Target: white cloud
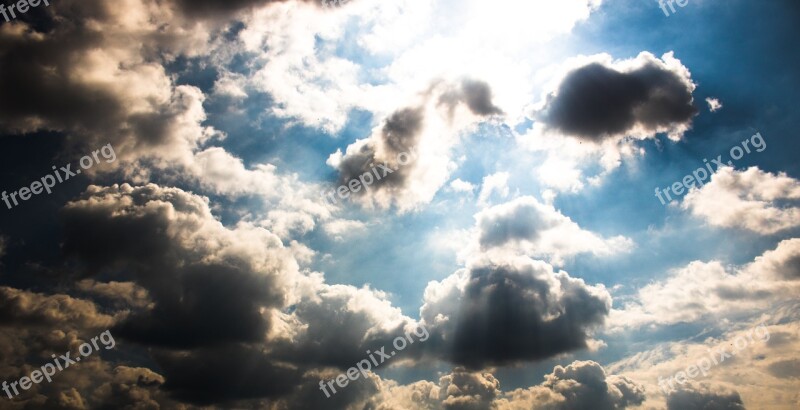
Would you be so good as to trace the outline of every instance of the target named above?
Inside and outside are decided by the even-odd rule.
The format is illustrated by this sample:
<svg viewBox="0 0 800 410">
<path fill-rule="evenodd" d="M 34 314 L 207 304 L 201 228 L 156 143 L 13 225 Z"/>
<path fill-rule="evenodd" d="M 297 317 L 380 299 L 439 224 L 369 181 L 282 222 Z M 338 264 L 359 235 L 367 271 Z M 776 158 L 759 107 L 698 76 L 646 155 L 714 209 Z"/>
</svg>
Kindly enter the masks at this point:
<svg viewBox="0 0 800 410">
<path fill-rule="evenodd" d="M 727 228 L 742 228 L 763 235 L 768 235 L 800 226 L 800 183 L 784 173 L 774 174 L 762 171 L 756 166 L 743 171 L 738 171 L 730 167 L 722 167 L 712 176 L 711 181 L 699 189 L 692 189 L 685 197 L 681 205 L 682 209 L 690 211 L 692 215 L 700 217 L 712 226 Z"/>
<path fill-rule="evenodd" d="M 504 198 L 508 197 L 509 193 L 508 181 L 510 177 L 509 172 L 498 172 L 484 177 L 481 186 L 481 190 L 478 197 L 478 205 L 488 205 L 488 202 L 492 195 L 492 194 L 496 194 L 498 198 Z"/>
<path fill-rule="evenodd" d="M 794 405 L 788 404 L 787 397 L 796 397 L 796 371 L 794 376 L 780 372 L 781 365 L 795 361 L 797 352 L 800 347 L 800 328 L 794 316 L 788 323 L 781 323 L 781 314 L 774 310 L 770 315 L 744 321 L 718 322 L 711 324 L 718 335 L 664 343 L 608 365 L 609 372 L 626 376 L 643 383 L 648 393 L 644 408 L 665 408 L 666 398 L 658 383 L 659 378 L 668 379 L 678 372 L 686 373 L 688 366 L 696 366 L 702 361 L 711 365 L 705 376 L 699 371 L 692 385 L 704 383 L 723 389 L 740 392 L 746 408 L 792 409 Z M 709 358 L 713 349 L 716 360 L 720 359 L 719 349 L 725 349 L 729 356 L 722 362 L 715 365 Z M 675 388 L 684 388 L 688 386 L 673 382 Z M 756 328 L 764 324 L 763 330 Z"/>
<path fill-rule="evenodd" d="M 723 108 L 723 105 L 718 99 L 709 97 L 710 98 L 706 98 L 706 101 L 708 105 L 709 109 L 709 111 L 713 113 L 714 112 L 718 111 Z"/>
<path fill-rule="evenodd" d="M 541 203 L 532 197 L 526 196 L 484 210 L 475 215 L 477 230 L 476 247 L 488 252 L 496 252 L 528 255 L 547 258 L 557 265 L 563 263 L 563 259 L 581 253 L 589 253 L 599 256 L 607 256 L 617 253 L 630 251 L 634 245 L 630 239 L 620 236 L 605 238 L 592 232 L 583 229 L 568 217 L 560 213 L 553 205 Z"/>
<path fill-rule="evenodd" d="M 359 221 L 339 219 L 327 222 L 323 225 L 323 229 L 327 235 L 333 238 L 337 241 L 342 241 L 347 237 L 363 232 L 367 228 L 367 224 Z"/>
<path fill-rule="evenodd" d="M 473 193 L 475 189 L 475 185 L 471 183 L 464 181 L 460 179 L 456 179 L 450 182 L 450 187 L 454 192 L 465 193 Z"/>
<path fill-rule="evenodd" d="M 751 315 L 772 307 L 776 304 L 794 299 L 800 290 L 800 264 L 800 239 L 796 238 L 780 242 L 775 250 L 768 251 L 747 265 L 729 268 L 718 261 L 703 262 L 695 260 L 686 266 L 671 272 L 668 278 L 654 282 L 640 289 L 633 297 L 611 312 L 610 329 L 636 328 L 647 325 L 669 325 L 683 323 L 703 322 L 716 318 L 734 318 Z"/>
</svg>

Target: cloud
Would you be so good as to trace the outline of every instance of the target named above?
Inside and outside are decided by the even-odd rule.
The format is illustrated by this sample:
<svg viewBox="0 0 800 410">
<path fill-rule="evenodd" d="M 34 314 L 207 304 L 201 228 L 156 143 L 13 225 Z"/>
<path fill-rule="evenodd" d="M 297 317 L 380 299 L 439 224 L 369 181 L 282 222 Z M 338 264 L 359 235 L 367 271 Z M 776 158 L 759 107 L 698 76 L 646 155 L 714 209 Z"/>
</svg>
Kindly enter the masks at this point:
<svg viewBox="0 0 800 410">
<path fill-rule="evenodd" d="M 474 185 L 466 181 L 460 179 L 456 179 L 450 182 L 450 188 L 455 192 L 473 193 L 475 189 Z"/>
<path fill-rule="evenodd" d="M 583 280 L 570 277 L 565 271 L 555 271 L 546 263 L 519 256 L 502 262 L 479 261 L 439 282 L 431 282 L 426 289 L 421 314 L 422 319 L 432 336 L 424 345 L 425 350 L 432 349 L 447 360 L 475 369 L 490 365 L 505 365 L 548 358 L 558 354 L 588 347 L 592 329 L 602 324 L 610 309 L 611 298 L 603 286 L 589 286 Z"/>
<path fill-rule="evenodd" d="M 635 295 L 624 303 L 621 309 L 612 310 L 610 325 L 612 329 L 618 327 L 635 328 L 647 324 L 667 325 L 705 321 L 712 317 L 746 315 L 756 311 L 762 311 L 782 302 L 791 300 L 800 289 L 797 273 L 796 261 L 800 251 L 800 240 L 795 238 L 780 242 L 775 249 L 766 252 L 749 264 L 728 268 L 718 261 L 694 261 L 683 267 L 672 271 L 666 279 L 653 282 L 639 289 Z"/>
<path fill-rule="evenodd" d="M 119 282 L 113 281 L 106 283 L 98 282 L 91 279 L 84 279 L 74 285 L 78 290 L 97 297 L 108 300 L 120 307 L 132 307 L 141 308 L 147 306 L 150 302 L 148 295 L 147 290 L 137 285 L 133 282 Z"/>
<path fill-rule="evenodd" d="M 715 227 L 743 229 L 763 235 L 769 235 L 800 226 L 800 183 L 784 173 L 774 174 L 762 171 L 757 167 L 751 167 L 746 170 L 738 171 L 731 167 L 722 167 L 712 176 L 710 182 L 698 189 L 692 189 L 684 198 L 681 207 Z"/>
<path fill-rule="evenodd" d="M 556 366 L 541 384 L 505 392 L 501 390 L 500 381 L 489 371 L 470 371 L 464 368 L 457 367 L 439 378 L 438 382 L 420 381 L 405 385 L 390 381 L 381 381 L 369 404 L 374 408 L 399 409 L 455 410 L 480 410 L 484 409 L 515 410 L 533 409 L 554 410 L 580 409 L 619 410 L 640 405 L 645 397 L 642 386 L 625 377 L 607 374 L 599 364 L 591 361 L 576 361 L 566 366 Z"/>
<path fill-rule="evenodd" d="M 510 177 L 509 172 L 498 172 L 484 177 L 481 186 L 481 190 L 478 196 L 478 204 L 483 205 L 487 205 L 489 199 L 493 193 L 496 193 L 498 197 L 505 198 L 509 195 L 508 181 Z"/>
<path fill-rule="evenodd" d="M 706 101 L 708 105 L 709 109 L 709 111 L 713 113 L 714 112 L 718 111 L 723 108 L 723 105 L 718 99 L 709 97 L 710 98 L 706 98 Z"/>
<path fill-rule="evenodd" d="M 800 379 L 800 359 L 789 359 L 787 360 L 778 361 L 769 365 L 768 369 L 770 373 L 776 377 L 788 379 Z"/>
<path fill-rule="evenodd" d="M 633 246 L 633 242 L 629 239 L 621 236 L 605 238 L 584 229 L 550 205 L 541 203 L 533 197 L 525 196 L 484 210 L 475 215 L 479 247 L 483 251 L 495 250 L 517 252 L 532 256 L 545 257 L 557 264 L 563 263 L 563 258 L 582 253 L 590 253 L 600 256 L 629 251 Z"/>
<path fill-rule="evenodd" d="M 576 361 L 566 367 L 556 366 L 551 374 L 545 375 L 545 380 L 540 386 L 536 386 L 526 389 L 519 389 L 506 394 L 507 399 L 501 400 L 498 409 L 521 409 L 530 408 L 554 410 L 581 409 L 592 409 L 605 410 L 624 409 L 642 404 L 645 398 L 645 392 L 642 386 L 623 376 L 607 375 L 602 366 L 592 361 Z"/>
<path fill-rule="evenodd" d="M 697 110 L 694 106 L 692 94 L 695 88 L 687 69 L 668 52 L 660 60 L 646 51 L 632 60 L 614 63 L 596 61 L 574 69 L 563 78 L 556 91 L 548 95 L 545 105 L 537 114 L 537 118 L 543 122 L 548 130 L 594 142 L 599 142 L 605 139 L 631 135 L 653 135 L 659 132 L 666 132 L 676 136 L 688 129 Z"/>
<path fill-rule="evenodd" d="M 496 111 L 490 100 L 491 94 L 488 84 L 473 80 L 463 80 L 458 84 L 436 81 L 419 97 L 421 101 L 395 111 L 384 120 L 382 125 L 374 129 L 368 138 L 359 140 L 347 147 L 345 153 L 338 151 L 330 156 L 327 163 L 338 171 L 337 186 L 347 186 L 353 181 L 363 178 L 360 186 L 355 186 L 347 196 L 367 207 L 387 208 L 395 204 L 400 211 L 406 211 L 430 201 L 438 190 L 445 184 L 453 168 L 450 150 L 458 141 L 460 132 L 470 127 Z M 328 197 L 338 202 L 342 198 L 330 192 Z"/>
<path fill-rule="evenodd" d="M 725 389 L 714 388 L 706 384 L 701 384 L 694 386 L 688 386 L 680 390 L 669 395 L 667 401 L 667 409 L 672 410 L 695 409 L 741 410 L 746 409 L 738 392 Z"/>
<path fill-rule="evenodd" d="M 195 56 L 208 50 L 208 36 L 203 25 L 184 20 L 167 5 L 135 0 L 113 5 L 99 0 L 78 1 L 69 0 L 56 3 L 45 9 L 50 17 L 47 31 L 41 32 L 25 29 L 26 23 L 5 24 L 0 31 L 0 53 L 3 57 L 0 66 L 0 130 L 7 133 L 29 133 L 41 130 L 61 131 L 74 144 L 84 145 L 94 149 L 111 142 L 121 159 L 132 160 L 147 157 L 158 159 L 166 159 L 181 163 L 189 162 L 191 150 L 219 133 L 199 124 L 206 119 L 202 104 L 204 97 L 197 87 L 174 84 L 162 65 L 172 54 Z M 94 24 L 72 24 L 76 21 L 92 21 Z"/>
<path fill-rule="evenodd" d="M 88 267 L 91 273 L 125 266 L 138 284 L 147 290 L 153 300 L 153 308 L 134 313 L 114 331 L 129 339 L 148 344 L 178 348 L 198 347 L 238 341 L 254 342 L 263 338 L 270 325 L 259 309 L 284 306 L 288 283 L 299 268 L 289 249 L 284 248 L 278 238 L 263 229 L 241 224 L 236 231 L 228 230 L 212 217 L 206 200 L 173 188 L 162 188 L 152 184 L 140 188 L 124 184 L 105 188 L 91 186 L 81 199 L 69 203 L 64 209 L 65 253 Z M 85 232 L 85 226 L 96 226 L 91 232 Z M 205 302 L 212 299 L 219 303 L 212 304 Z M 202 316 L 202 321 L 192 320 Z"/>
<path fill-rule="evenodd" d="M 251 8 L 261 7 L 268 4 L 282 2 L 288 0 L 172 0 L 180 9 L 184 13 L 190 16 L 199 16 L 221 20 L 236 12 Z M 304 1 L 310 4 L 315 4 L 319 5 L 322 3 L 314 0 L 295 0 L 298 1 Z"/>
</svg>

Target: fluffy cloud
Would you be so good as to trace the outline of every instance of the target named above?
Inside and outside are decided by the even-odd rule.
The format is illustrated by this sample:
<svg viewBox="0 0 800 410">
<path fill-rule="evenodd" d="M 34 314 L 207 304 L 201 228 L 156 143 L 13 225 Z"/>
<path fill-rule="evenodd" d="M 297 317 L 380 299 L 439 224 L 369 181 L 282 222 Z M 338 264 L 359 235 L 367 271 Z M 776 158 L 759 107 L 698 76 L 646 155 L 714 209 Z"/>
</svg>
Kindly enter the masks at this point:
<svg viewBox="0 0 800 410">
<path fill-rule="evenodd" d="M 709 109 L 709 111 L 713 113 L 714 112 L 718 111 L 723 108 L 723 104 L 717 99 L 708 97 L 710 98 L 706 98 L 706 101 L 708 105 Z"/>
<path fill-rule="evenodd" d="M 615 60 L 608 54 L 574 58 L 541 74 L 553 78 L 545 87 L 544 97 L 531 108 L 534 124 L 526 133 L 517 137 L 518 144 L 526 149 L 543 154 L 544 158 L 533 173 L 545 186 L 562 191 L 576 192 L 587 184 L 598 185 L 611 172 L 620 166 L 623 159 L 644 155 L 644 150 L 635 143 L 641 139 L 653 138 L 659 133 L 666 133 L 672 140 L 680 140 L 691 127 L 692 119 L 697 112 L 692 95 L 696 87 L 687 68 L 670 52 L 659 58 L 648 52 L 641 52 L 637 57 L 626 60 Z"/>
<path fill-rule="evenodd" d="M 424 381 L 404 385 L 383 381 L 378 384 L 378 390 L 370 401 L 373 408 L 392 410 L 410 409 L 441 410 L 480 410 L 487 409 L 510 410 L 540 409 L 549 410 L 583 409 L 618 410 L 637 406 L 643 402 L 645 394 L 642 386 L 625 377 L 607 374 L 603 367 L 592 361 L 576 361 L 566 366 L 556 366 L 551 374 L 545 375 L 545 380 L 539 385 L 503 392 L 497 379 L 491 372 L 472 372 L 462 368 L 456 368 L 441 377 L 437 383 Z"/>
<path fill-rule="evenodd" d="M 702 262 L 698 260 L 672 272 L 668 278 L 644 286 L 618 310 L 611 311 L 611 327 L 621 326 L 634 328 L 647 324 L 667 325 L 708 319 L 717 316 L 735 316 L 739 314 L 749 314 L 753 311 L 762 311 L 782 301 L 792 300 L 800 289 L 797 272 L 797 260 L 800 253 L 800 241 L 796 238 L 780 242 L 775 250 L 768 251 L 747 265 L 727 269 L 720 261 Z"/>
<path fill-rule="evenodd" d="M 555 92 L 548 95 L 545 105 L 538 113 L 538 117 L 545 125 L 547 130 L 596 142 L 609 138 L 630 135 L 648 136 L 663 131 L 677 137 L 690 127 L 692 118 L 698 111 L 693 105 L 692 93 L 695 87 L 686 68 L 669 53 L 659 59 L 649 53 L 643 52 L 636 59 L 609 64 L 601 61 L 593 62 L 570 71 L 563 79 Z"/>
<path fill-rule="evenodd" d="M 796 381 L 790 373 L 774 372 L 778 368 L 783 368 L 795 358 L 800 342 L 798 338 L 797 303 L 789 303 L 737 320 L 722 319 L 703 323 L 703 332 L 687 339 L 660 343 L 656 347 L 644 350 L 605 366 L 610 372 L 626 375 L 643 384 L 649 393 L 645 408 L 664 408 L 670 400 L 676 400 L 676 405 L 690 399 L 699 403 L 736 398 L 733 402 L 743 402 L 747 407 L 788 409 L 793 407 L 787 401 L 787 397 L 795 397 Z M 680 371 L 686 376 L 688 368 L 703 363 L 710 364 L 710 369 L 686 380 L 681 384 L 676 376 Z M 713 354 L 717 364 L 709 359 Z M 725 357 L 720 353 L 723 349 L 727 353 Z M 671 408 L 699 408 L 689 406 Z M 672 387 L 667 383 L 672 377 Z M 734 395 L 730 393 L 734 390 L 739 391 Z"/>
<path fill-rule="evenodd" d="M 630 250 L 634 246 L 630 239 L 621 236 L 605 238 L 584 229 L 550 205 L 541 203 L 532 197 L 527 196 L 518 198 L 506 203 L 489 208 L 480 212 L 475 216 L 478 233 L 478 243 L 482 251 L 496 250 L 505 251 L 510 249 L 531 256 L 546 257 L 558 264 L 563 263 L 563 258 L 582 253 L 590 253 L 603 256 Z"/>
<path fill-rule="evenodd" d="M 729 167 L 722 167 L 712 176 L 711 181 L 700 188 L 691 190 L 684 198 L 681 207 L 715 227 L 744 229 L 763 235 L 769 235 L 800 226 L 800 183 L 784 173 L 774 174 L 762 171 L 755 166 L 741 172 Z"/>
<path fill-rule="evenodd" d="M 641 405 L 645 398 L 645 392 L 642 386 L 623 376 L 607 375 L 603 367 L 593 361 L 577 361 L 565 367 L 556 366 L 553 373 L 545 376 L 545 381 L 539 386 L 535 386 L 528 389 L 520 389 L 507 393 L 507 399 L 500 401 L 498 408 L 511 410 L 532 408 L 553 410 L 582 409 L 615 410 Z"/>
<path fill-rule="evenodd" d="M 338 185 L 345 186 L 361 177 L 367 186 L 352 188 L 352 196 L 365 206 L 386 208 L 394 204 L 402 211 L 430 201 L 438 190 L 445 184 L 453 167 L 449 151 L 458 140 L 458 133 L 471 126 L 485 117 L 499 112 L 491 100 L 491 91 L 486 83 L 472 80 L 463 80 L 459 84 L 435 83 L 421 97 L 421 102 L 398 110 L 389 115 L 381 126 L 374 129 L 371 136 L 350 145 L 343 154 L 340 150 L 330 156 L 328 164 L 337 169 L 339 176 Z M 332 192 L 328 196 L 337 202 L 340 197 Z"/>
<path fill-rule="evenodd" d="M 496 262 L 486 260 L 477 262 L 439 282 L 431 282 L 426 289 L 421 314 L 422 319 L 431 334 L 431 339 L 425 343 L 424 349 L 438 351 L 449 360 L 474 369 L 494 364 L 508 364 L 541 359 L 558 354 L 588 347 L 591 341 L 590 332 L 603 322 L 610 309 L 611 298 L 603 286 L 588 286 L 583 280 L 570 277 L 565 271 L 555 271 L 546 263 L 522 257 Z"/>
<path fill-rule="evenodd" d="M 208 49 L 207 27 L 187 21 L 166 4 L 159 5 L 145 0 L 127 0 L 113 4 L 98 0 L 82 1 L 69 0 L 53 4 L 44 10 L 52 14 L 48 31 L 39 33 L 20 21 L 3 25 L 0 31 L 0 78 L 0 88 L 4 96 L 0 100 L 0 130 L 12 133 L 27 133 L 39 130 L 63 131 L 74 142 L 95 149 L 111 142 L 121 158 L 130 160 L 141 156 L 187 163 L 194 147 L 215 135 L 215 130 L 199 125 L 206 118 L 201 104 L 205 98 L 197 87 L 174 84 L 162 65 L 179 53 L 191 56 Z M 93 22 L 89 24 L 77 24 L 73 22 Z"/>
<path fill-rule="evenodd" d="M 4 287 L 0 288 L 0 379 L 10 382 L 29 375 L 44 363 L 52 360 L 50 355 L 62 355 L 69 351 L 77 354 L 78 347 L 91 337 L 105 331 L 124 317 L 124 312 L 112 316 L 101 312 L 99 307 L 90 300 L 80 299 L 64 294 L 45 294 Z M 158 387 L 164 382 L 164 378 L 148 369 L 113 365 L 105 360 L 105 350 L 101 349 L 77 363 L 57 373 L 50 382 L 35 384 L 12 402 L 6 402 L 5 407 L 14 409 L 91 408 L 109 406 L 119 408 L 127 406 L 176 406 Z M 114 348 L 120 350 L 119 339 Z"/>
<path fill-rule="evenodd" d="M 746 409 L 738 392 L 725 389 L 714 388 L 706 384 L 702 384 L 697 386 L 688 386 L 680 390 L 669 395 L 667 402 L 667 410 L 696 409 L 740 410 Z"/>
</svg>

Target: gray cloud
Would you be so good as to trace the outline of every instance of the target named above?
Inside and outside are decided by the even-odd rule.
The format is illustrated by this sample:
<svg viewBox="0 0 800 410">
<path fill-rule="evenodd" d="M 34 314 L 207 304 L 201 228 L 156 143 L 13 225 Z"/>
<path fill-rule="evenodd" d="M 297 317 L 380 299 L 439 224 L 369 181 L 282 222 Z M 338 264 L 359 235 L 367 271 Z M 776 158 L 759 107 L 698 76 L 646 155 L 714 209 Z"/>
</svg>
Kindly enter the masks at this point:
<svg viewBox="0 0 800 410">
<path fill-rule="evenodd" d="M 698 111 L 693 104 L 693 85 L 681 72 L 668 67 L 655 57 L 644 54 L 639 56 L 640 64 L 639 68 L 622 70 L 599 63 L 591 63 L 568 73 L 559 86 L 555 94 L 549 94 L 545 107 L 538 114 L 538 118 L 549 128 L 565 134 L 593 141 L 597 141 L 631 132 L 638 127 L 650 132 L 655 132 L 672 128 L 676 125 L 688 125 Z"/>
<path fill-rule="evenodd" d="M 791 359 L 789 360 L 785 360 L 773 363 L 768 366 L 767 369 L 770 373 L 776 377 L 780 378 L 793 379 L 800 379 L 800 359 Z"/>
<path fill-rule="evenodd" d="M 670 394 L 667 398 L 667 410 L 741 410 L 745 409 L 741 398 L 738 392 L 720 388 L 716 388 L 704 383 L 703 384 L 687 385 L 681 389 Z"/>
<path fill-rule="evenodd" d="M 454 362 L 475 369 L 491 365 L 502 365 L 541 359 L 587 347 L 590 329 L 603 323 L 610 310 L 611 298 L 604 289 L 587 286 L 582 280 L 572 278 L 564 272 L 554 272 L 548 264 L 524 258 L 504 264 L 482 263 L 461 271 L 441 283 L 429 284 L 429 292 L 439 297 L 427 299 L 421 310 L 423 319 L 429 326 L 432 339 L 425 344 L 426 349 L 438 349 L 440 355 Z M 440 314 L 448 320 L 437 319 Z"/>
<path fill-rule="evenodd" d="M 491 89 L 487 83 L 475 80 L 464 80 L 456 84 L 448 84 L 435 81 L 423 95 L 423 100 L 420 104 L 398 109 L 386 118 L 381 128 L 366 140 L 357 142 L 341 159 L 337 165 L 338 177 L 337 186 L 345 185 L 365 174 L 372 173 L 375 168 L 384 164 L 394 172 L 384 174 L 380 169 L 381 179 L 376 179 L 369 188 L 353 192 L 353 196 L 368 197 L 382 191 L 391 195 L 398 195 L 412 184 L 411 176 L 417 164 L 416 160 L 419 156 L 421 138 L 426 128 L 426 106 L 429 101 L 436 101 L 439 106 L 444 106 L 448 109 L 451 122 L 457 107 L 462 104 L 473 114 L 482 117 L 503 113 L 491 101 L 492 96 Z M 411 156 L 407 159 L 398 156 L 403 153 Z"/>
<path fill-rule="evenodd" d="M 490 86 L 486 82 L 477 80 L 467 79 L 463 79 L 459 86 L 454 86 L 439 97 L 439 104 L 448 106 L 451 116 L 456 107 L 460 103 L 465 103 L 472 113 L 476 115 L 483 116 L 498 115 L 504 113 L 501 109 L 494 105 L 492 101 L 492 91 Z"/>
</svg>

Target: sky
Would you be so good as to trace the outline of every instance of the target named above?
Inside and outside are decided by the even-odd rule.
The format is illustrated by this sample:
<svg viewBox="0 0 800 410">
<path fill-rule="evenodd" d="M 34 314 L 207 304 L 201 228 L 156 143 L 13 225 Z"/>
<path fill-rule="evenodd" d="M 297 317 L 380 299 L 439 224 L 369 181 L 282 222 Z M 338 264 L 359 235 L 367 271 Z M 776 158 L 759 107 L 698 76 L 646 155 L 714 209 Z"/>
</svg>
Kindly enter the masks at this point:
<svg viewBox="0 0 800 410">
<path fill-rule="evenodd" d="M 36 0 L 0 7 L 0 367 L 1 409 L 476 409 L 798 409 L 800 403 L 800 175 L 797 104 L 800 6 L 796 1 L 516 0 L 235 0 Z"/>
</svg>

